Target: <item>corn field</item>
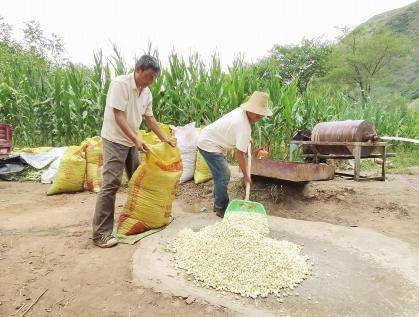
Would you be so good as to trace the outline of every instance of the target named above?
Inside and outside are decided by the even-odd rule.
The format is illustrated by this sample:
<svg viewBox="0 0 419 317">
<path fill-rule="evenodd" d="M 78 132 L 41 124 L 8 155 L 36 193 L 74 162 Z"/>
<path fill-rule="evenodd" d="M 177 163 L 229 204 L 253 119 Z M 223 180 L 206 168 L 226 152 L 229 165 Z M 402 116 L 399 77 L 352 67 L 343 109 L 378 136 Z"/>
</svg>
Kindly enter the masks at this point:
<svg viewBox="0 0 419 317">
<path fill-rule="evenodd" d="M 372 100 L 367 104 L 358 104 L 348 99 L 341 93 L 326 86 L 311 86 L 303 93 L 298 92 L 297 79 L 288 83 L 281 82 L 275 74 L 260 76 L 254 68 L 238 58 L 227 71 L 223 71 L 218 57 L 214 55 L 209 66 L 205 65 L 196 53 L 185 59 L 173 52 L 169 57 L 169 63 L 160 76 L 150 88 L 153 95 L 153 107 L 156 118 L 161 122 L 176 125 L 181 125 L 194 121 L 199 127 L 208 124 L 239 105 L 255 90 L 262 90 L 269 93 L 274 115 L 258 123 L 254 130 L 254 138 L 256 145 L 268 145 L 275 157 L 284 156 L 290 140 L 294 132 L 300 129 L 311 129 L 317 122 L 329 120 L 350 119 L 365 119 L 374 123 L 380 135 L 419 137 L 418 114 L 414 109 L 410 109 L 403 100 L 389 100 L 385 102 Z M 57 66 L 30 54 L 13 54 L 13 47 L 0 41 L 0 121 L 12 124 L 14 128 L 14 140 L 15 146 L 65 145 L 78 144 L 87 137 L 98 135 L 100 132 L 108 87 L 113 76 L 127 73 L 132 67 L 122 59 L 116 48 L 113 58 L 105 59 L 100 51 L 94 55 L 94 66 L 90 68 L 78 65 Z"/>
</svg>

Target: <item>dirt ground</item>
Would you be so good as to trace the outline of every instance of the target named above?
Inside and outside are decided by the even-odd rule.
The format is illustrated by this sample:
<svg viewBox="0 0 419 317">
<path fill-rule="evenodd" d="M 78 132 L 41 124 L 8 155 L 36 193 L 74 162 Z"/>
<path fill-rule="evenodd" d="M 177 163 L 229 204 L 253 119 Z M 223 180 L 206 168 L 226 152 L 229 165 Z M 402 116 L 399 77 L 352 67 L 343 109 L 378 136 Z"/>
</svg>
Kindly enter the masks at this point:
<svg viewBox="0 0 419 317">
<path fill-rule="evenodd" d="M 132 284 L 132 257 L 137 247 L 121 244 L 114 248 L 105 250 L 93 247 L 91 240 L 91 222 L 96 198 L 95 194 L 88 193 L 68 194 L 49 197 L 45 195 L 47 185 L 28 183 L 0 182 L 0 316 L 21 316 L 29 305 L 46 290 L 42 297 L 25 316 L 230 316 L 231 312 L 223 306 L 212 306 L 198 301 L 188 305 L 184 299 L 161 294 Z M 254 181 L 251 198 L 264 204 L 269 214 L 281 217 L 332 223 L 344 226 L 355 226 L 364 227 L 404 241 L 414 246 L 419 247 L 419 168 L 411 175 L 390 175 L 387 182 L 370 181 L 361 182 L 339 179 L 296 186 L 291 184 L 258 179 Z M 192 183 L 181 185 L 173 210 L 174 216 L 189 213 L 211 212 L 211 183 L 197 186 Z M 122 189 L 117 198 L 117 212 L 121 211 L 127 195 L 126 189 Z M 242 195 L 240 184 L 232 183 L 233 197 Z M 18 311 L 24 303 L 24 308 Z"/>
</svg>

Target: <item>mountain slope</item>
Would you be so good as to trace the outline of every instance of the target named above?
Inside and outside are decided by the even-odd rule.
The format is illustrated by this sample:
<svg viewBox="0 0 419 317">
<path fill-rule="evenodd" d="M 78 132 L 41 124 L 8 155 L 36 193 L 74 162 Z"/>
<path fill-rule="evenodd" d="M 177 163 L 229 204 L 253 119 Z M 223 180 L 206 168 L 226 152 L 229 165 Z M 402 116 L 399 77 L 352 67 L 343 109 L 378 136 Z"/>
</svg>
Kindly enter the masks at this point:
<svg viewBox="0 0 419 317">
<path fill-rule="evenodd" d="M 388 29 L 408 39 L 414 49 L 406 56 L 397 60 L 395 65 L 389 71 L 376 85 L 375 93 L 381 95 L 396 94 L 400 94 L 411 100 L 419 98 L 419 0 L 407 6 L 382 13 L 370 19 L 366 22 L 357 27 L 372 32 L 378 32 L 384 29 Z"/>
</svg>

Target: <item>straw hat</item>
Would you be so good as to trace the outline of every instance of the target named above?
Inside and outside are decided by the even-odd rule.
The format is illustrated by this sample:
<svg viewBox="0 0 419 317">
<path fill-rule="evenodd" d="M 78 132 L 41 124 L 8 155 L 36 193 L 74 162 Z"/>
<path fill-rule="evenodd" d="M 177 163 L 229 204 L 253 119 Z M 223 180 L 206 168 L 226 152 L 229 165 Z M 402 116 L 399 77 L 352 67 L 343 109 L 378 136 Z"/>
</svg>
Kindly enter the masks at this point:
<svg viewBox="0 0 419 317">
<path fill-rule="evenodd" d="M 269 96 L 268 94 L 263 92 L 257 91 L 255 91 L 251 96 L 247 102 L 242 104 L 240 107 L 245 110 L 254 113 L 265 116 L 270 116 L 273 114 L 268 104 Z"/>
</svg>

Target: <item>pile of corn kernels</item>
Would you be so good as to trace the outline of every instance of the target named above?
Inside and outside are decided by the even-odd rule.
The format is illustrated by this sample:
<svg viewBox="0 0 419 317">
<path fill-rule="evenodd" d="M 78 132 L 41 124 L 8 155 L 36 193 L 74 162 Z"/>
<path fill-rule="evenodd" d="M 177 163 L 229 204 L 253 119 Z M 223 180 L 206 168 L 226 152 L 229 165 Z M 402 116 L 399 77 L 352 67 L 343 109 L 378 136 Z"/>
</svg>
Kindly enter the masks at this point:
<svg viewBox="0 0 419 317">
<path fill-rule="evenodd" d="M 266 216 L 254 213 L 239 213 L 227 213 L 223 220 L 213 225 L 205 227 L 196 232 L 188 228 L 181 230 L 173 240 L 169 241 L 168 250 L 174 253 L 173 260 L 176 267 L 184 270 L 194 278 L 196 283 L 204 287 L 234 293 L 246 297 L 255 298 L 259 296 L 266 297 L 270 294 L 280 297 L 287 290 L 292 290 L 311 274 L 312 266 L 308 257 L 301 254 L 302 246 L 284 240 L 280 241 L 268 237 L 269 230 Z"/>
</svg>

